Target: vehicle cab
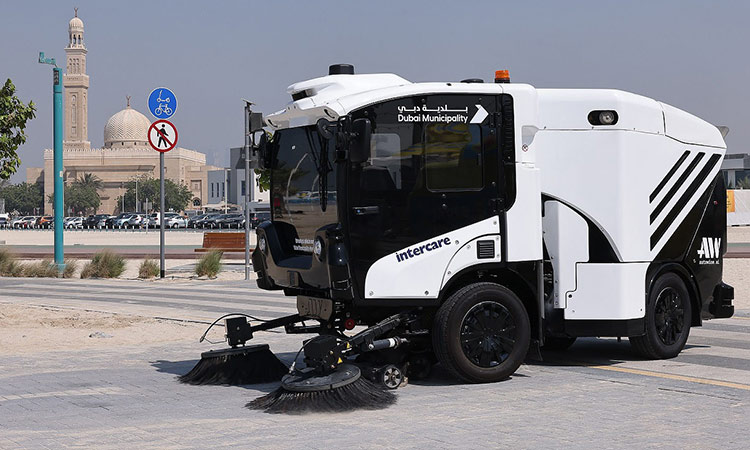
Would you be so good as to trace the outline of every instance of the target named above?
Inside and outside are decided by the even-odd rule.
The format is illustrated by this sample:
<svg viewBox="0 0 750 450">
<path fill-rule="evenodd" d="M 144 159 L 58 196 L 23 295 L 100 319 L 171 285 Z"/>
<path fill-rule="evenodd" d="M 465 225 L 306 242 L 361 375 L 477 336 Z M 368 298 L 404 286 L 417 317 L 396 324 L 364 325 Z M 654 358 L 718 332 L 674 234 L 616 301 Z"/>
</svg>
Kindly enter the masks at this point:
<svg viewBox="0 0 750 450">
<path fill-rule="evenodd" d="M 312 295 L 370 305 L 438 305 L 450 286 L 470 264 L 518 263 L 542 260 L 539 176 L 529 144 L 536 129 L 536 90 L 529 85 L 470 81 L 441 83 L 412 83 L 393 74 L 354 75 L 350 66 L 331 66 L 331 75 L 295 84 L 288 88 L 293 100 L 286 108 L 264 119 L 274 132 L 263 153 L 264 167 L 271 172 L 271 221 L 258 225 L 258 246 L 252 258 L 260 287 L 282 289 L 289 295 Z M 463 248 L 473 257 L 451 263 L 457 248 Z M 469 242 L 482 235 L 482 243 Z"/>
</svg>

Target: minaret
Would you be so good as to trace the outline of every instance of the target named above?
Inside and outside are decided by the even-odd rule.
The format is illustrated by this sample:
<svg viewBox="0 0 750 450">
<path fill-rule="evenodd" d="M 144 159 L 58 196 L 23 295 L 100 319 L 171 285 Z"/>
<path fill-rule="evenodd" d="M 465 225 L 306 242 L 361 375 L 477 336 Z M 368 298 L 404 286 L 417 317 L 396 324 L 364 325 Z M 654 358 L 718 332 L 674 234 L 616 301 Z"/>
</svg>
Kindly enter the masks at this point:
<svg viewBox="0 0 750 450">
<path fill-rule="evenodd" d="M 64 136 L 63 143 L 65 149 L 90 149 L 90 141 L 88 141 L 87 116 L 87 95 L 89 84 L 89 77 L 86 73 L 86 57 L 87 51 L 83 41 L 84 27 L 82 20 L 77 15 L 77 8 L 75 8 L 75 17 L 69 21 L 69 45 L 65 48 L 66 56 L 66 72 L 63 77 L 64 97 Z"/>
</svg>

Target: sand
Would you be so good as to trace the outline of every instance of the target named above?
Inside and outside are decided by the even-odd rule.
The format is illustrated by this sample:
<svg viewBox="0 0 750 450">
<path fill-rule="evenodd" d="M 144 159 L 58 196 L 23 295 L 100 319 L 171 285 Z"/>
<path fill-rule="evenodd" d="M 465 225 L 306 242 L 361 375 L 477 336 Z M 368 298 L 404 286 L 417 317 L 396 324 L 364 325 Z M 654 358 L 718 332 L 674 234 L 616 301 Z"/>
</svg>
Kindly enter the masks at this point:
<svg viewBox="0 0 750 450">
<path fill-rule="evenodd" d="M 29 306 L 13 304 L 0 304 L 0 355 L 17 355 L 61 350 L 99 349 L 120 346 L 138 346 L 160 344 L 165 342 L 197 340 L 206 328 L 205 324 L 87 311 L 58 308 Z"/>
</svg>

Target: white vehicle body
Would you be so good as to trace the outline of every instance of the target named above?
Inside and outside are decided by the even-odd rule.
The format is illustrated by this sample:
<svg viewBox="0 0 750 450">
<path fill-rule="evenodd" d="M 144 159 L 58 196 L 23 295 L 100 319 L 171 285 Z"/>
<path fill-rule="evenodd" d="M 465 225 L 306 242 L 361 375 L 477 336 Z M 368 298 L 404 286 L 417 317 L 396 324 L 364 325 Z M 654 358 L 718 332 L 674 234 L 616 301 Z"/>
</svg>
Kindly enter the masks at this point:
<svg viewBox="0 0 750 450">
<path fill-rule="evenodd" d="M 700 324 L 701 309 L 706 317 L 728 317 L 732 296 L 721 282 L 721 259 L 725 245 L 725 213 L 719 197 L 724 192 L 719 170 L 727 147 L 719 128 L 677 108 L 639 95 L 611 89 L 540 89 L 524 84 L 498 83 L 413 83 L 390 73 L 359 75 L 331 75 L 294 84 L 287 89 L 294 99 L 286 108 L 264 118 L 269 126 L 278 131 L 314 126 L 321 119 L 334 122 L 344 117 L 367 118 L 374 126 L 371 153 L 361 173 L 386 161 L 377 142 L 386 142 L 410 122 L 437 123 L 483 127 L 479 145 L 490 146 L 487 136 L 500 140 L 502 121 L 512 120 L 512 130 L 502 136 L 503 144 L 512 145 L 502 158 L 512 192 L 508 208 L 400 247 L 390 246 L 391 250 L 349 268 L 366 272 L 360 281 L 352 274 L 354 305 L 386 307 L 393 305 L 439 305 L 470 274 L 497 271 L 498 284 L 509 272 L 529 271 L 536 304 L 527 304 L 527 310 L 536 309 L 540 336 L 550 320 L 562 320 L 567 336 L 637 336 L 643 333 L 649 287 L 666 271 L 678 272 L 693 291 L 693 325 Z M 300 280 L 311 280 L 304 289 L 326 288 L 325 276 L 317 271 L 312 242 L 322 234 L 304 235 L 301 215 L 278 218 L 276 211 L 273 219 L 297 228 L 299 245 L 294 247 L 296 262 L 307 252 L 311 259 L 309 266 L 267 255 L 259 279 L 259 286 L 278 286 L 304 293 Z M 339 217 L 346 233 L 362 234 L 348 229 L 358 220 L 374 228 L 393 204 L 387 199 L 375 206 L 345 203 L 357 195 L 357 188 L 338 194 L 339 214 L 351 214 L 348 219 Z M 397 166 L 382 166 L 391 189 L 397 189 L 403 174 Z M 308 205 L 312 192 L 297 190 L 294 205 Z M 401 235 L 387 230 L 369 241 L 396 241 Z M 377 124 L 387 115 L 392 118 L 389 134 L 379 134 Z M 506 100 L 496 111 L 487 106 L 488 97 Z M 447 195 L 425 190 L 438 206 Z M 613 113 L 614 123 L 601 123 L 599 112 Z M 411 192 L 406 198 L 406 209 L 422 198 Z M 358 257 L 355 243 L 346 248 L 350 260 Z M 430 156 L 428 144 L 423 143 L 423 161 Z M 259 239 L 272 229 L 259 226 Z M 465 190 L 456 194 L 470 200 L 472 194 Z M 400 147 L 399 156 L 403 162 L 406 147 Z M 276 203 L 292 202 L 291 194 Z M 392 103 L 393 111 L 381 110 Z"/>
</svg>

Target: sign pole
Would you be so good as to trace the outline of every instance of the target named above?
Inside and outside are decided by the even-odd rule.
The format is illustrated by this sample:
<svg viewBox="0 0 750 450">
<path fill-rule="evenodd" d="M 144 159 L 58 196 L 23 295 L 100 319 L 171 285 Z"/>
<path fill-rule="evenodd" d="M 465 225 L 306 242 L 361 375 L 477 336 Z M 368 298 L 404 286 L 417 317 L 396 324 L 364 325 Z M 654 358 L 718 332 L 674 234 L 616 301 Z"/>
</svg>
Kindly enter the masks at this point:
<svg viewBox="0 0 750 450">
<path fill-rule="evenodd" d="M 160 212 L 159 216 L 160 220 L 160 278 L 165 278 L 165 175 L 165 154 L 160 151 Z"/>
<path fill-rule="evenodd" d="M 251 222 L 250 215 L 250 191 L 251 187 L 250 182 L 250 133 L 251 135 L 250 124 L 251 104 L 246 101 L 245 108 L 245 193 L 245 276 L 246 281 L 250 280 L 250 254 L 249 247 Z"/>
<path fill-rule="evenodd" d="M 165 158 L 164 153 L 175 148 L 178 137 L 177 130 L 172 123 L 167 120 L 177 111 L 177 99 L 172 91 L 164 87 L 160 87 L 153 90 L 150 94 L 147 101 L 149 110 L 153 116 L 159 119 L 152 123 L 147 134 L 149 142 L 152 148 L 160 152 L 160 200 L 159 217 L 160 239 L 160 278 L 165 278 L 165 194 Z M 137 199 L 137 179 L 136 181 L 136 201 Z M 161 128 L 157 128 L 159 124 Z"/>
</svg>

